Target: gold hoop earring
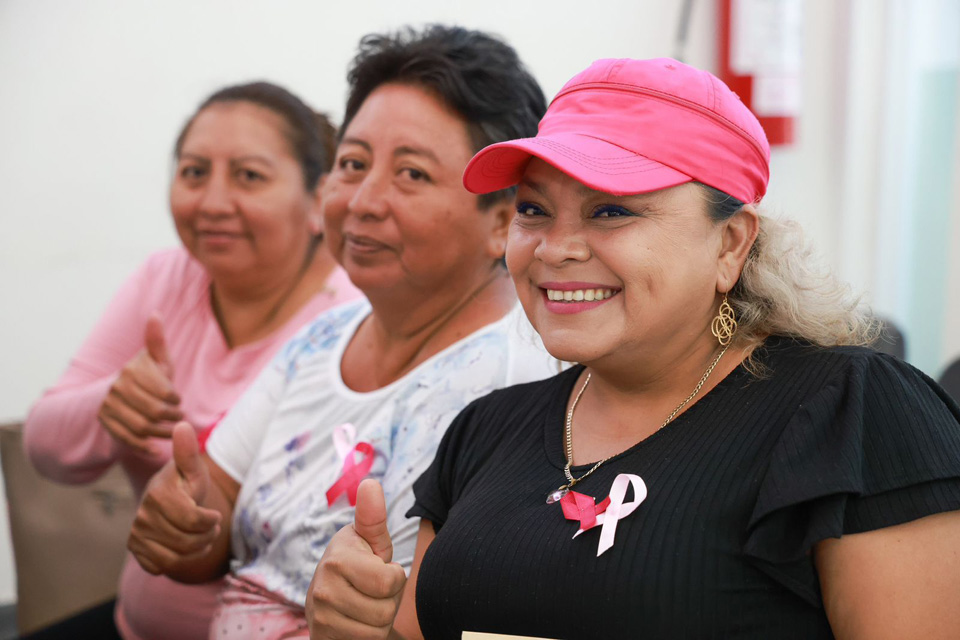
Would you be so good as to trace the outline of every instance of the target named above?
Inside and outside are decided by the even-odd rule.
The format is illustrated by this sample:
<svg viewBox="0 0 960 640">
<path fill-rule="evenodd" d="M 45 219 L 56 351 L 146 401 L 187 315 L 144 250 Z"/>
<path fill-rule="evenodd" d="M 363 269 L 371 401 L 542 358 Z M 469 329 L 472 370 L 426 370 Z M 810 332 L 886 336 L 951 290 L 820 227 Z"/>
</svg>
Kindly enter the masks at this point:
<svg viewBox="0 0 960 640">
<path fill-rule="evenodd" d="M 727 295 L 725 294 L 717 315 L 712 321 L 711 330 L 712 334 L 717 338 L 720 346 L 727 346 L 731 341 L 738 328 L 735 312 L 728 302 Z"/>
</svg>

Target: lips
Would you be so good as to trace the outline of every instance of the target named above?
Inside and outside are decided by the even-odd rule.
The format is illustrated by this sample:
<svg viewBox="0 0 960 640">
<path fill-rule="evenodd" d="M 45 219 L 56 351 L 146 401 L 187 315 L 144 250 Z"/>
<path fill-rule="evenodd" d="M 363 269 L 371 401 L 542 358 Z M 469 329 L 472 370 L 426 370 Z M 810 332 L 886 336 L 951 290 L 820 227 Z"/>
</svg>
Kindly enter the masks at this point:
<svg viewBox="0 0 960 640">
<path fill-rule="evenodd" d="M 557 302 L 583 302 L 600 301 L 608 299 L 620 292 L 621 288 L 600 283 L 573 281 L 567 282 L 543 282 L 538 285 L 545 293 L 547 300 Z"/>
<path fill-rule="evenodd" d="M 229 229 L 196 229 L 197 236 L 213 238 L 227 238 L 240 237 L 244 235 L 242 231 L 240 231 Z"/>
<path fill-rule="evenodd" d="M 594 309 L 602 305 L 621 292 L 621 288 L 593 282 L 574 282 L 544 282 L 537 285 L 541 290 L 546 309 L 552 313 L 561 314 L 577 314 Z"/>
<path fill-rule="evenodd" d="M 391 249 L 391 245 L 370 236 L 348 233 L 344 233 L 344 241 L 351 250 L 364 253 L 374 252 Z"/>
<path fill-rule="evenodd" d="M 585 289 L 566 290 L 550 289 L 546 289 L 547 293 L 547 298 L 552 301 L 565 302 L 593 301 L 607 299 L 616 294 L 617 290 L 606 288 L 587 288 Z"/>
</svg>

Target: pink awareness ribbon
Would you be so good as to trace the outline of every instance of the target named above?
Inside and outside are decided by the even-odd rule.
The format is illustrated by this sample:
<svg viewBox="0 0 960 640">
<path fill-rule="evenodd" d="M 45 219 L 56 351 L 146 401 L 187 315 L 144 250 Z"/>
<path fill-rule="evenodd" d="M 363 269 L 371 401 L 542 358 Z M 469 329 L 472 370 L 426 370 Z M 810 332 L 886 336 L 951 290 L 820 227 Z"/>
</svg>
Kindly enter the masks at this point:
<svg viewBox="0 0 960 640">
<path fill-rule="evenodd" d="M 327 490 L 326 495 L 328 506 L 332 505 L 343 493 L 347 494 L 350 506 L 356 506 L 357 491 L 360 482 L 369 472 L 374 462 L 375 454 L 373 446 L 366 442 L 356 442 L 356 428 L 350 423 L 346 423 L 335 428 L 333 434 L 333 441 L 338 455 L 343 461 L 341 473 L 336 482 Z"/>
<path fill-rule="evenodd" d="M 605 511 L 610 502 L 609 496 L 597 506 L 593 497 L 573 491 L 568 491 L 560 500 L 561 508 L 566 519 L 580 522 L 580 529 L 585 531 L 595 526 L 597 522 L 597 516 Z"/>
<path fill-rule="evenodd" d="M 645 499 L 647 495 L 647 489 L 645 484 L 639 476 L 632 474 L 620 474 L 613 480 L 609 496 L 597 506 L 606 504 L 606 508 L 596 512 L 595 521 L 587 527 L 584 518 L 580 518 L 581 528 L 574 534 L 574 538 L 594 526 L 601 525 L 601 531 L 597 554 L 598 557 L 613 546 L 617 522 L 631 514 Z M 634 499 L 630 502 L 624 504 L 627 488 L 632 485 L 634 493 Z M 592 503 L 593 498 L 586 496 Z M 569 519 L 579 519 L 575 517 Z"/>
</svg>

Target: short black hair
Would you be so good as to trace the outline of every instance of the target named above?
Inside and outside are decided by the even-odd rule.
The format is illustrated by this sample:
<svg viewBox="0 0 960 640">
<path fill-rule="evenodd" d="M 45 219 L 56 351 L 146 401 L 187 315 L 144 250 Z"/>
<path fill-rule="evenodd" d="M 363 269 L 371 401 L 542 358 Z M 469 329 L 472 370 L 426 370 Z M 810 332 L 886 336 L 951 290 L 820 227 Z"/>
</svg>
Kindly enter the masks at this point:
<svg viewBox="0 0 960 640">
<path fill-rule="evenodd" d="M 322 175 L 330 171 L 335 153 L 337 131 L 325 115 L 314 111 L 298 97 L 283 87 L 263 81 L 230 86 L 218 90 L 201 103 L 178 135 L 175 146 L 175 157 L 179 158 L 185 138 L 197 116 L 205 109 L 214 104 L 236 102 L 244 102 L 265 108 L 280 116 L 286 125 L 282 134 L 291 147 L 292 154 L 301 166 L 305 188 L 310 192 L 316 187 Z"/>
<path fill-rule="evenodd" d="M 696 184 L 701 188 L 707 201 L 708 209 L 708 214 L 713 221 L 717 222 L 721 222 L 728 219 L 741 210 L 745 205 L 745 203 L 730 195 L 720 190 L 705 184 L 697 182 Z"/>
<path fill-rule="evenodd" d="M 393 33 L 370 34 L 362 38 L 348 72 L 349 93 L 341 133 L 346 129 L 369 95 L 384 83 L 408 84 L 425 88 L 436 95 L 464 119 L 475 152 L 490 144 L 505 140 L 535 136 L 540 119 L 546 111 L 546 101 L 539 85 L 520 60 L 515 50 L 499 38 L 483 32 L 442 25 L 429 25 L 420 30 L 406 27 Z M 515 187 L 479 196 L 479 205 L 484 208 L 513 196 Z"/>
</svg>

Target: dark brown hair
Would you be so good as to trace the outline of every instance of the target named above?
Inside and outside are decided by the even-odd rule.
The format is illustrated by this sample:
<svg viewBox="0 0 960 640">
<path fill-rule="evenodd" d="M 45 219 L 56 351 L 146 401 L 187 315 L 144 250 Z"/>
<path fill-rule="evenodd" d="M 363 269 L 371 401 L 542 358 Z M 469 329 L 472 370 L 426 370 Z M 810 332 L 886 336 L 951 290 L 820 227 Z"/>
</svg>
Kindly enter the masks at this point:
<svg viewBox="0 0 960 640">
<path fill-rule="evenodd" d="M 293 155 L 301 166 L 306 190 L 313 190 L 317 185 L 321 176 L 330 171 L 335 154 L 337 130 L 324 114 L 315 112 L 299 98 L 284 88 L 268 82 L 261 81 L 226 87 L 209 96 L 197 109 L 184 126 L 177 138 L 174 151 L 175 157 L 179 158 L 186 137 L 197 116 L 205 109 L 214 104 L 237 102 L 245 102 L 268 109 L 282 118 L 285 124 L 282 134 L 289 144 Z"/>
<path fill-rule="evenodd" d="M 409 27 L 393 33 L 363 36 L 348 73 L 349 92 L 341 133 L 345 130 L 368 96 L 381 85 L 388 83 L 408 84 L 425 88 L 437 96 L 464 119 L 475 152 L 492 143 L 510 139 L 536 136 L 538 123 L 546 109 L 546 101 L 539 85 L 520 60 L 515 50 L 498 38 L 482 32 L 440 25 L 430 25 L 419 31 Z M 479 196 L 480 207 L 486 207 L 512 196 L 516 188 Z"/>
</svg>

